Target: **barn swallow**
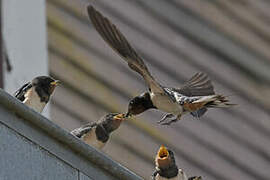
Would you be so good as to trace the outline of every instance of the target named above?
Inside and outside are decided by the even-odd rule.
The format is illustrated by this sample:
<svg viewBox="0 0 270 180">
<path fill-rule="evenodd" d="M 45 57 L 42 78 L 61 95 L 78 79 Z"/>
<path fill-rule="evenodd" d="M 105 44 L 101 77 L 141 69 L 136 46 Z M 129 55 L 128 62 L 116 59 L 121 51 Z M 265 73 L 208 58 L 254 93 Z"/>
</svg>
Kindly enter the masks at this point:
<svg viewBox="0 0 270 180">
<path fill-rule="evenodd" d="M 26 105 L 38 112 L 41 113 L 48 102 L 57 85 L 59 85 L 60 81 L 47 76 L 39 76 L 35 78 L 32 81 L 25 84 L 19 89 L 14 93 L 14 96 L 21 101 Z"/>
<path fill-rule="evenodd" d="M 158 109 L 167 113 L 159 122 L 163 125 L 169 125 L 173 122 L 180 120 L 181 116 L 186 113 L 190 113 L 195 117 L 201 117 L 207 110 L 207 108 L 228 107 L 231 105 L 224 95 L 216 95 L 211 82 L 206 74 L 202 73 L 197 73 L 180 88 L 171 88 L 160 85 L 151 74 L 148 69 L 143 60 L 129 43 L 123 34 L 118 29 L 115 25 L 111 23 L 109 19 L 105 17 L 90 4 L 87 9 L 89 17 L 98 33 L 99 33 L 105 42 L 127 62 L 130 68 L 141 75 L 147 84 L 149 91 L 135 97 L 129 102 L 127 116 L 137 115 L 149 109 L 154 108 Z"/>
<path fill-rule="evenodd" d="M 183 170 L 178 168 L 176 164 L 174 155 L 173 151 L 172 151 L 168 149 L 162 145 L 159 149 L 155 158 L 155 162 L 156 168 L 152 176 L 152 179 L 155 180 L 201 180 L 201 177 L 196 176 L 189 178 L 187 178 L 187 176 Z"/>
<path fill-rule="evenodd" d="M 125 120 L 125 114 L 117 113 L 110 113 L 104 116 L 96 122 L 92 122 L 85 125 L 72 131 L 71 130 L 71 134 L 81 139 L 86 143 L 98 149 L 102 149 L 110 138 L 110 134 L 117 129 L 118 129 L 123 120 Z"/>
</svg>

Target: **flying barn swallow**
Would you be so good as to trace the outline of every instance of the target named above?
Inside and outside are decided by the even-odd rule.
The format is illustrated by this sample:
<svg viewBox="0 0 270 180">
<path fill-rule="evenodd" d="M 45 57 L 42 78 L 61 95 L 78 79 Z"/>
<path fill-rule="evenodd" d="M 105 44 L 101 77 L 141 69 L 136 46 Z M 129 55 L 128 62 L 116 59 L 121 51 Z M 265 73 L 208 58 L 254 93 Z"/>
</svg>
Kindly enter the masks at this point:
<svg viewBox="0 0 270 180">
<path fill-rule="evenodd" d="M 59 80 L 54 80 L 53 78 L 46 76 L 39 76 L 35 78 L 32 81 L 25 84 L 19 89 L 14 93 L 14 96 L 21 101 L 26 105 L 38 112 L 41 113 L 48 102 L 55 88 L 60 82 Z"/>
<path fill-rule="evenodd" d="M 189 113 L 196 117 L 201 117 L 207 110 L 207 108 L 228 107 L 232 105 L 223 95 L 216 95 L 211 82 L 206 74 L 202 73 L 197 73 L 180 88 L 171 88 L 160 85 L 150 73 L 143 60 L 132 47 L 124 36 L 115 25 L 111 23 L 109 19 L 105 17 L 90 4 L 88 7 L 88 13 L 91 21 L 97 31 L 101 36 L 105 42 L 127 62 L 130 68 L 141 75 L 144 79 L 149 89 L 149 91 L 135 97 L 129 102 L 127 116 L 137 115 L 149 109 L 154 108 L 158 109 L 167 113 L 159 122 L 163 125 L 168 125 L 179 120 L 183 114 Z"/>
<path fill-rule="evenodd" d="M 178 169 L 178 168 L 176 164 L 174 155 L 173 151 L 172 151 L 168 149 L 162 145 L 158 151 L 156 156 L 155 158 L 155 162 L 156 168 L 152 176 L 152 179 L 155 180 L 201 180 L 201 177 L 199 176 L 194 176 L 190 178 L 187 178 L 187 176 L 185 172 L 181 169 Z"/>
<path fill-rule="evenodd" d="M 117 129 L 118 129 L 123 120 L 125 120 L 125 114 L 117 113 L 110 113 L 104 116 L 96 122 L 92 122 L 85 125 L 72 131 L 71 130 L 71 134 L 79 138 L 85 142 L 86 143 L 98 149 L 102 149 L 108 141 L 110 137 L 110 134 Z"/>
</svg>

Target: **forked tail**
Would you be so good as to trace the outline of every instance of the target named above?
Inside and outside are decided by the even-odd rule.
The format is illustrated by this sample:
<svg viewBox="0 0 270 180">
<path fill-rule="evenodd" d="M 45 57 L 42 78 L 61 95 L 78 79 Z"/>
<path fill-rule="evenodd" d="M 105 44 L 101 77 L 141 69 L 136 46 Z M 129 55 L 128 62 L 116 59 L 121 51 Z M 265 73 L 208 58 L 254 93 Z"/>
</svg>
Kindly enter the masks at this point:
<svg viewBox="0 0 270 180">
<path fill-rule="evenodd" d="M 234 104 L 230 103 L 228 99 L 226 99 L 226 97 L 222 95 L 212 95 L 208 96 L 205 96 L 194 102 L 191 104 L 196 104 L 202 107 L 200 109 L 191 112 L 191 115 L 198 118 L 205 114 L 207 110 L 207 108 L 223 108 L 230 107 L 235 105 L 237 104 Z"/>
<path fill-rule="evenodd" d="M 208 101 L 205 105 L 205 107 L 210 108 L 217 108 L 230 107 L 235 105 L 237 104 L 234 104 L 230 103 L 228 99 L 225 96 L 221 95 L 215 95 L 211 96 L 213 97 L 209 96 L 210 98 L 206 101 Z"/>
</svg>

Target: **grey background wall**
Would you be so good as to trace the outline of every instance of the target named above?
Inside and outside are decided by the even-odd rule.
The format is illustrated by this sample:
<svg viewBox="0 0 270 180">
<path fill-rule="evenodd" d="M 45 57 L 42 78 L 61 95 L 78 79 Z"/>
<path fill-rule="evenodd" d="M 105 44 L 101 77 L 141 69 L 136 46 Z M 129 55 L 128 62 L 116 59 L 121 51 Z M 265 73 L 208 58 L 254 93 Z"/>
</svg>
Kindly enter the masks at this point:
<svg viewBox="0 0 270 180">
<path fill-rule="evenodd" d="M 225 0 L 218 0 L 214 1 L 206 0 L 149 0 L 145 1 L 141 0 L 101 0 L 97 1 L 83 0 L 47 0 L 49 59 L 51 75 L 63 81 L 63 86 L 57 89 L 52 105 L 52 119 L 63 128 L 70 130 L 90 121 L 96 120 L 107 112 L 124 112 L 129 99 L 145 90 L 145 85 L 140 77 L 128 69 L 127 65 L 106 45 L 94 29 L 87 17 L 86 6 L 91 3 L 114 22 L 127 37 L 133 45 L 144 58 L 152 73 L 162 83 L 168 86 L 179 86 L 194 74 L 199 71 L 208 73 L 213 82 L 217 93 L 228 95 L 231 100 L 240 105 L 234 108 L 223 110 L 211 110 L 198 121 L 190 116 L 185 116 L 182 121 L 168 127 L 159 126 L 156 122 L 163 114 L 154 110 L 145 113 L 126 123 L 116 132 L 104 151 L 114 159 L 146 178 L 150 176 L 154 168 L 154 157 L 158 147 L 162 144 L 166 145 L 175 151 L 178 165 L 184 169 L 189 175 L 202 175 L 204 179 L 213 180 L 230 180 L 234 179 L 257 180 L 269 179 L 270 154 L 269 149 L 270 124 L 269 117 L 270 112 L 269 89 L 270 76 L 269 71 L 270 64 L 269 43 L 270 34 L 269 21 L 269 12 L 270 2 L 263 0 Z"/>
<path fill-rule="evenodd" d="M 46 16 L 46 0 L 27 0 L 23 1 L 19 0 L 2 0 L 2 23 L 3 39 L 5 44 L 12 68 L 12 71 L 8 72 L 5 63 L 4 72 L 4 89 L 8 92 L 12 94 L 20 87 L 24 84 L 33 79 L 33 77 L 43 75 L 48 75 L 49 71 L 48 62 L 47 39 Z M 47 106 L 43 114 L 49 118 L 49 106 Z"/>
</svg>

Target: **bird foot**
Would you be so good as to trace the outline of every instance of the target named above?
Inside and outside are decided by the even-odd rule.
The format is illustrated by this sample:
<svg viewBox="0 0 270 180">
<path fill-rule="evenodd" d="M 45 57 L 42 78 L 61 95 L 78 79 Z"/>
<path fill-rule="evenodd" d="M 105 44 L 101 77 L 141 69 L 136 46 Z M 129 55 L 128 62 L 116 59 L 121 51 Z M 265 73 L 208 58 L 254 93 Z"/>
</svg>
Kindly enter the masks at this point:
<svg viewBox="0 0 270 180">
<path fill-rule="evenodd" d="M 178 121 L 179 120 L 180 120 L 181 115 L 176 116 L 172 114 L 166 114 L 158 123 L 162 125 L 170 125 L 170 124 Z M 165 122 L 164 123 L 165 120 L 169 120 Z"/>
<path fill-rule="evenodd" d="M 197 112 L 193 112 L 193 116 L 195 120 L 200 120 L 200 118 Z"/>
<path fill-rule="evenodd" d="M 159 124 L 169 118 L 175 117 L 174 116 L 174 115 L 170 113 L 166 113 L 162 118 L 159 122 L 158 120 L 158 124 Z"/>
<path fill-rule="evenodd" d="M 161 125 L 168 125 L 168 126 L 172 123 L 177 122 L 179 120 L 176 116 L 175 118 L 169 120 L 169 121 L 161 123 Z"/>
</svg>

